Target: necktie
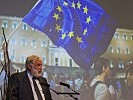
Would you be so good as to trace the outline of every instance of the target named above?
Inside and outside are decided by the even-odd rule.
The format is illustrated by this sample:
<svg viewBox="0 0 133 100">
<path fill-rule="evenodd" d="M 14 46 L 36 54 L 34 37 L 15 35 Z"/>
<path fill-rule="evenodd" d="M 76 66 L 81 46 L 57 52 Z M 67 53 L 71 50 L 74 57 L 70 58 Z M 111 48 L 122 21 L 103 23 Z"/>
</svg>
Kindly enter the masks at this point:
<svg viewBox="0 0 133 100">
<path fill-rule="evenodd" d="M 36 95 L 37 93 L 38 100 L 43 100 L 41 94 L 37 85 L 35 81 L 35 78 L 33 76 L 32 81 L 33 79 L 33 84 L 35 89 Z"/>
</svg>

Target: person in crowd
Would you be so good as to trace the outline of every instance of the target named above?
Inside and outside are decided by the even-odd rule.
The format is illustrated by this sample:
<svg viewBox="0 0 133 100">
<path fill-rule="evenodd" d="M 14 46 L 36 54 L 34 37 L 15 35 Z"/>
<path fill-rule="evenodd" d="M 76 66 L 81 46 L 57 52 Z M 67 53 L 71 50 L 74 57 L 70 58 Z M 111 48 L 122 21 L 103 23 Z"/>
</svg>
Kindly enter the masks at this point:
<svg viewBox="0 0 133 100">
<path fill-rule="evenodd" d="M 25 65 L 26 70 L 22 72 L 12 74 L 10 78 L 10 84 L 11 82 L 10 87 L 11 87 L 10 92 L 10 100 L 52 100 L 51 95 L 49 88 L 49 84 L 47 82 L 46 78 L 42 77 L 42 59 L 39 57 L 35 55 L 30 55 L 32 56 L 27 57 Z"/>
<path fill-rule="evenodd" d="M 108 89 L 109 87 L 109 91 L 111 96 L 111 100 L 116 100 L 117 98 L 117 94 L 116 90 L 117 92 L 115 84 L 116 84 L 116 83 L 113 78 L 111 80 L 110 78 L 110 83 Z"/>
<path fill-rule="evenodd" d="M 110 100 L 111 97 L 110 96 L 109 90 L 107 85 L 106 84 L 109 80 L 111 76 L 110 75 L 109 61 L 107 59 L 100 57 L 99 56 L 94 64 L 95 76 L 90 83 L 90 87 L 95 87 L 93 96 L 93 100 Z"/>
<path fill-rule="evenodd" d="M 127 91 L 127 96 L 125 100 L 133 100 L 133 63 L 129 65 L 126 67 L 126 77 Z"/>
</svg>

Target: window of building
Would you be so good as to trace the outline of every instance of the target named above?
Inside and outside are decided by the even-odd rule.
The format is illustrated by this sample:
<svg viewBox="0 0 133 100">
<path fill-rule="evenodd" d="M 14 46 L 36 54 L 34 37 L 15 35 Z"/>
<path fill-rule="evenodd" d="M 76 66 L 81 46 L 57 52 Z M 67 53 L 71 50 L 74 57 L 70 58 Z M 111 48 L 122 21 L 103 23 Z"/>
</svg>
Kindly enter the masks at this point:
<svg viewBox="0 0 133 100">
<path fill-rule="evenodd" d="M 49 43 L 49 46 L 54 46 L 53 42 L 51 40 Z"/>
<path fill-rule="evenodd" d="M 15 59 L 14 55 L 11 55 L 11 61 L 15 61 Z"/>
<path fill-rule="evenodd" d="M 32 42 L 31 46 L 35 48 L 36 48 L 36 41 L 34 40 L 32 40 Z"/>
<path fill-rule="evenodd" d="M 114 51 L 113 47 L 111 46 L 110 45 L 109 49 L 112 54 Z"/>
<path fill-rule="evenodd" d="M 125 48 L 125 54 L 130 54 L 130 52 L 129 48 Z"/>
<path fill-rule="evenodd" d="M 3 21 L 2 26 L 4 28 L 8 28 L 8 21 Z"/>
<path fill-rule="evenodd" d="M 58 58 L 55 58 L 55 66 L 58 66 Z"/>
<path fill-rule="evenodd" d="M 111 68 L 115 67 L 114 66 L 112 61 L 111 60 L 109 61 L 110 67 Z"/>
<path fill-rule="evenodd" d="M 124 68 L 124 65 L 122 61 L 119 61 L 119 66 L 118 64 L 119 68 Z"/>
<path fill-rule="evenodd" d="M 3 43 L 4 39 L 1 35 L 0 38 L 0 43 Z"/>
<path fill-rule="evenodd" d="M 12 55 L 15 55 L 15 50 L 13 49 L 12 51 Z"/>
<path fill-rule="evenodd" d="M 121 52 L 121 51 L 120 47 L 117 47 L 117 53 L 120 54 Z"/>
<path fill-rule="evenodd" d="M 12 38 L 11 41 L 11 45 L 16 45 L 16 43 L 17 43 L 15 38 Z"/>
<path fill-rule="evenodd" d="M 119 39 L 119 37 L 118 33 L 115 33 L 115 39 Z"/>
<path fill-rule="evenodd" d="M 27 43 L 26 39 L 22 39 L 21 41 L 21 45 L 24 46 L 28 45 L 27 44 Z"/>
<path fill-rule="evenodd" d="M 22 29 L 24 30 L 28 30 L 28 28 L 26 24 L 23 24 Z"/>
<path fill-rule="evenodd" d="M 71 68 L 72 66 L 72 59 L 69 59 L 69 64 Z"/>
<path fill-rule="evenodd" d="M 32 29 L 33 31 L 37 31 L 37 29 L 33 28 Z"/>
<path fill-rule="evenodd" d="M 0 60 L 4 59 L 3 58 L 3 52 L 0 52 Z"/>
<path fill-rule="evenodd" d="M 133 40 L 133 33 L 131 36 L 131 40 Z"/>
<path fill-rule="evenodd" d="M 127 65 L 133 64 L 133 61 L 127 61 Z"/>
<path fill-rule="evenodd" d="M 44 41 L 41 42 L 41 47 L 46 47 L 46 42 Z"/>
<path fill-rule="evenodd" d="M 25 56 L 21 56 L 20 58 L 20 62 L 24 63 L 25 61 Z"/>
<path fill-rule="evenodd" d="M 46 58 L 44 57 L 42 57 L 43 63 L 46 64 Z"/>
<path fill-rule="evenodd" d="M 126 40 L 128 39 L 126 34 L 124 32 L 123 37 L 123 39 Z"/>
<path fill-rule="evenodd" d="M 18 22 L 13 22 L 13 24 L 12 28 L 15 29 L 17 28 Z"/>
</svg>

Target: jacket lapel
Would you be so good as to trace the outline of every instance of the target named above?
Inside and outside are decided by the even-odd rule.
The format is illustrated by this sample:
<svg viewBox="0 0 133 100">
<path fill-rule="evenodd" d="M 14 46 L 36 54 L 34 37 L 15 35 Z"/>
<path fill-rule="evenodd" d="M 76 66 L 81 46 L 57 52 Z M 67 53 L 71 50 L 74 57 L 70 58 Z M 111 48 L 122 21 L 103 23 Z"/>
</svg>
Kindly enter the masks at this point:
<svg viewBox="0 0 133 100">
<path fill-rule="evenodd" d="M 30 81 L 27 74 L 27 71 L 25 71 L 23 75 L 23 78 L 24 86 L 28 94 L 26 95 L 29 95 L 30 99 L 32 97 L 33 99 L 33 94 L 31 86 Z"/>
</svg>

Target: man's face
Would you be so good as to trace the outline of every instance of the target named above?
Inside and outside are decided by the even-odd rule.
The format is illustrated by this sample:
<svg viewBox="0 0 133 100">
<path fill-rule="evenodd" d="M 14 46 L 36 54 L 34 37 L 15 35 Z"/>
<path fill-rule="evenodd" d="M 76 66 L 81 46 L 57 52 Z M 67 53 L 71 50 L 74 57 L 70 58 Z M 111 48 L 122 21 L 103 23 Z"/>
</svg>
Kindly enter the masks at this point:
<svg viewBox="0 0 133 100">
<path fill-rule="evenodd" d="M 30 71 L 32 75 L 36 77 L 40 77 L 42 74 L 42 60 L 37 60 L 35 61 L 31 64 L 29 66 Z"/>
<path fill-rule="evenodd" d="M 127 76 L 127 85 L 130 86 L 128 87 L 133 86 L 133 73 L 128 73 Z"/>
</svg>

